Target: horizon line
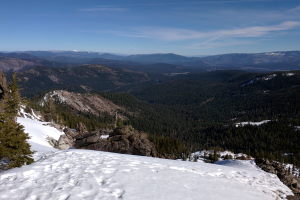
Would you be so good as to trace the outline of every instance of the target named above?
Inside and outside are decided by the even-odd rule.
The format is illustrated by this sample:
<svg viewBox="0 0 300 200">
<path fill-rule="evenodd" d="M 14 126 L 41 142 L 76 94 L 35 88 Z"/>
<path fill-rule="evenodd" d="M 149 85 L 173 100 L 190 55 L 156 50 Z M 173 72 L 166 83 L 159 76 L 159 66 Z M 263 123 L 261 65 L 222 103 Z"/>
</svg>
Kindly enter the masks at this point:
<svg viewBox="0 0 300 200">
<path fill-rule="evenodd" d="M 207 54 L 189 55 L 179 53 L 171 52 L 161 52 L 141 53 L 131 53 L 133 54 L 118 53 L 102 51 L 98 51 L 80 50 L 63 50 L 51 49 L 49 50 L 14 50 L 10 51 L 4 50 L 0 50 L 0 53 L 7 53 L 34 52 L 70 52 L 79 53 L 81 52 L 90 53 L 109 54 L 121 56 L 143 55 L 150 55 L 161 54 L 159 55 L 166 54 L 170 54 L 188 57 L 195 57 L 212 56 L 219 55 L 238 54 L 255 54 L 268 53 L 285 52 L 300 51 L 300 49 L 298 50 L 295 49 L 291 50 L 276 50 L 272 51 L 252 52 L 235 52 L 211 54 Z"/>
</svg>

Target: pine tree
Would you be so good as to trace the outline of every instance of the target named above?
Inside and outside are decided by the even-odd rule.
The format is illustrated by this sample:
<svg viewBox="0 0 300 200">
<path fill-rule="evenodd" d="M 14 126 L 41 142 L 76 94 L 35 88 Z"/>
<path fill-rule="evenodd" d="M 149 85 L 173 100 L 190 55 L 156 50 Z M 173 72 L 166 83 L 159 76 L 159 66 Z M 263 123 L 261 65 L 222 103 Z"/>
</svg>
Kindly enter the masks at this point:
<svg viewBox="0 0 300 200">
<path fill-rule="evenodd" d="M 53 119 L 53 112 L 55 109 L 54 103 L 53 100 L 49 99 L 46 102 L 45 100 L 43 111 L 45 120 L 48 121 L 52 121 Z"/>
<path fill-rule="evenodd" d="M 17 114 L 18 114 L 19 106 L 21 100 L 19 90 L 18 91 L 17 77 L 15 73 L 14 73 L 12 77 L 12 82 L 10 86 L 9 87 L 9 98 L 8 98 L 6 103 L 6 107 L 5 112 L 6 110 L 7 117 L 16 118 Z"/>
<path fill-rule="evenodd" d="M 9 165 L 5 167 L 7 168 L 18 167 L 23 165 L 24 164 L 29 164 L 33 162 L 33 160 L 30 156 L 32 153 L 30 149 L 30 145 L 25 140 L 29 139 L 28 135 L 24 133 L 23 127 L 17 123 L 13 120 L 6 117 L 4 118 L 6 119 L 0 121 L 0 159 L 5 159 L 9 160 Z"/>
<path fill-rule="evenodd" d="M 4 105 L 4 111 L 0 115 L 0 161 L 5 161 L 8 163 L 5 165 L 0 167 L 0 168 L 5 169 L 22 166 L 24 164 L 29 164 L 33 162 L 33 160 L 31 157 L 32 151 L 31 153 L 30 146 L 26 140 L 29 139 L 28 135 L 24 131 L 22 126 L 16 122 L 16 119 L 20 103 L 20 95 L 18 89 L 17 82 L 17 78 L 15 74 L 13 76 L 12 82 L 9 88 L 10 90 L 6 96 L 1 103 Z"/>
</svg>

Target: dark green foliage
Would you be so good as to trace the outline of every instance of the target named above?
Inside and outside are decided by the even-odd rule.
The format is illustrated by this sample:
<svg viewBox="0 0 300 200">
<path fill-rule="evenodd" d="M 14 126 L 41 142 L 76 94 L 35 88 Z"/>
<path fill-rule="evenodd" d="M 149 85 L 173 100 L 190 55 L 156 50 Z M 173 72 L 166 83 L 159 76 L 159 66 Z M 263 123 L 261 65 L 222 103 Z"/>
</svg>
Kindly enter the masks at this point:
<svg viewBox="0 0 300 200">
<path fill-rule="evenodd" d="M 54 68 L 50 67 L 43 66 L 45 67 L 33 67 L 27 70 L 21 71 L 18 72 L 18 75 L 22 81 L 22 95 L 29 97 L 33 97 L 39 94 L 50 91 L 56 89 L 61 89 L 65 90 L 78 92 L 95 91 L 112 91 L 119 90 L 126 87 L 138 85 L 148 80 L 147 74 L 128 70 L 115 68 L 107 67 L 100 65 L 86 65 L 82 66 L 76 67 Z"/>
<path fill-rule="evenodd" d="M 0 160 L 7 160 L 9 164 L 2 168 L 6 169 L 14 167 L 19 167 L 25 164 L 29 164 L 33 162 L 33 160 L 31 157 L 32 151 L 31 153 L 30 146 L 26 140 L 29 139 L 28 135 L 24 131 L 22 126 L 15 122 L 20 102 L 20 96 L 18 92 L 17 81 L 16 75 L 14 73 L 13 77 L 12 82 L 10 86 L 10 91 L 3 101 L 0 103 L 4 105 L 4 111 L 0 115 Z"/>
<path fill-rule="evenodd" d="M 207 128 L 199 133 L 199 137 L 195 138 L 200 149 L 206 149 L 214 147 L 219 147 L 223 149 L 231 150 L 237 153 L 242 152 L 258 158 L 267 158 L 287 162 L 293 163 L 300 166 L 300 142 L 299 131 L 296 131 L 294 127 L 289 120 L 280 120 L 272 122 L 259 126 L 246 126 L 237 128 L 233 126 L 225 127 L 224 126 Z"/>
<path fill-rule="evenodd" d="M 9 96 L 6 100 L 5 107 L 6 105 L 5 112 L 7 117 L 9 117 L 13 118 L 17 116 L 18 111 L 21 98 L 18 89 L 17 78 L 15 72 L 12 76 L 12 81 L 9 87 L 10 92 Z"/>
<path fill-rule="evenodd" d="M 211 163 L 213 163 L 217 161 L 218 161 L 218 160 L 220 156 L 220 155 L 216 153 L 216 152 L 215 150 L 213 154 L 209 154 L 208 159 Z"/>
<path fill-rule="evenodd" d="M 116 122 L 116 127 L 120 127 L 124 126 L 124 123 L 122 119 L 118 118 Z"/>
<path fill-rule="evenodd" d="M 139 100 L 128 94 L 104 94 L 104 96 L 117 104 L 127 108 L 134 114 L 128 116 L 130 122 L 135 128 L 152 134 L 151 138 L 157 146 L 159 153 L 163 154 L 176 155 L 180 157 L 182 152 L 191 152 L 203 149 L 213 149 L 217 148 L 225 150 L 231 150 L 237 153 L 245 153 L 252 156 L 268 158 L 294 163 L 300 166 L 300 131 L 296 131 L 294 126 L 300 126 L 299 113 L 299 101 L 297 101 L 299 93 L 285 91 L 283 95 L 276 97 L 270 96 L 273 101 L 269 103 L 266 99 L 260 99 L 260 97 L 254 94 L 244 98 L 243 102 L 248 102 L 240 107 L 242 116 L 239 121 L 251 119 L 257 121 L 264 119 L 273 119 L 273 122 L 260 126 L 246 126 L 241 128 L 237 128 L 233 125 L 233 121 L 229 119 L 218 120 L 214 117 L 212 118 L 204 112 L 196 113 L 197 109 L 197 105 L 189 107 L 196 110 L 186 110 L 186 106 L 182 106 L 179 102 L 176 106 L 149 103 Z M 223 110 L 229 110 L 223 113 L 223 112 L 211 106 L 207 108 L 207 112 L 214 112 L 224 117 L 233 113 L 229 103 L 225 103 Z M 169 141 L 170 138 L 176 139 L 178 143 Z M 286 152 L 290 156 L 284 156 Z"/>
<path fill-rule="evenodd" d="M 149 139 L 153 142 L 159 155 L 159 157 L 172 158 L 174 159 L 179 158 L 186 159 L 187 155 L 188 155 L 189 151 L 187 147 L 183 142 L 178 139 L 165 136 L 153 135 L 149 135 Z"/>
<path fill-rule="evenodd" d="M 29 140 L 28 135 L 24 133 L 23 127 L 15 122 L 15 121 L 11 119 L 5 118 L 6 119 L 0 121 L 0 159 L 4 158 L 9 160 L 9 164 L 6 168 L 20 167 L 24 164 L 29 164 L 33 162 L 33 160 L 31 157 L 32 152 L 30 150 L 30 146 L 26 141 L 28 138 Z"/>
</svg>

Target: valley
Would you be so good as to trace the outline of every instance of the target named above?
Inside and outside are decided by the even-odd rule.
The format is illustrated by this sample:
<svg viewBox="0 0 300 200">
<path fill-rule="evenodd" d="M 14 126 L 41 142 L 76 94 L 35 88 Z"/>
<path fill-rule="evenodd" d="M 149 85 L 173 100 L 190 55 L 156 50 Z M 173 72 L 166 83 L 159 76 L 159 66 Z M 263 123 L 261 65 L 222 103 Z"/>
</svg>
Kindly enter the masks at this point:
<svg viewBox="0 0 300 200">
<path fill-rule="evenodd" d="M 159 60 L 166 63 L 136 62 L 131 60 L 125 63 L 122 59 L 104 64 L 96 58 L 86 58 L 90 53 L 77 57 L 71 63 L 66 57 L 70 59 L 74 57 L 73 53 L 65 52 L 65 56 L 57 60 L 55 54 L 50 58 L 41 53 L 39 59 L 46 59 L 34 65 L 17 65 L 9 70 L 5 69 L 9 81 L 13 74 L 17 75 L 21 93 L 23 98 L 23 112 L 33 110 L 18 120 L 29 134 L 51 124 L 52 128 L 40 132 L 52 137 L 33 135 L 31 136 L 40 138 L 31 144 L 32 148 L 38 148 L 35 158 L 53 148 L 64 149 L 74 148 L 157 157 L 166 159 L 197 160 L 194 152 L 205 150 L 216 152 L 231 151 L 235 153 L 241 153 L 256 159 L 268 160 L 281 163 L 287 163 L 296 167 L 300 167 L 299 131 L 296 127 L 300 125 L 299 117 L 300 87 L 300 71 L 278 71 L 269 69 L 263 72 L 259 69 L 247 71 L 242 66 L 237 69 L 216 69 L 208 71 L 201 67 L 177 65 L 166 59 Z M 206 162 L 214 162 L 222 159 L 218 153 L 208 155 Z M 66 154 L 73 154 L 80 159 L 81 152 L 66 150 Z M 87 59 L 93 59 L 97 64 L 85 63 Z M 283 179 L 287 185 L 296 179 Z M 234 161 L 243 165 L 250 161 Z M 298 186 L 291 187 L 293 192 L 298 191 Z M 122 191 L 119 197 L 116 193 L 115 199 L 124 197 Z M 34 112 L 38 112 L 41 118 L 36 118 Z M 146 56 L 141 57 L 153 59 L 158 55 L 153 55 L 154 58 Z M 42 122 L 29 122 L 33 119 Z M 57 156 L 65 156 L 63 152 Z M 53 136 L 52 131 L 59 135 Z M 36 51 L 31 56 L 36 56 Z M 43 158 L 48 159 L 48 154 Z"/>
<path fill-rule="evenodd" d="M 0 200 L 300 200 L 300 4 L 299 0 L 155 0 L 147 1 L 135 0 L 89 1 L 75 0 L 1 0 L 0 11 L 1 26 L 0 41 Z"/>
</svg>

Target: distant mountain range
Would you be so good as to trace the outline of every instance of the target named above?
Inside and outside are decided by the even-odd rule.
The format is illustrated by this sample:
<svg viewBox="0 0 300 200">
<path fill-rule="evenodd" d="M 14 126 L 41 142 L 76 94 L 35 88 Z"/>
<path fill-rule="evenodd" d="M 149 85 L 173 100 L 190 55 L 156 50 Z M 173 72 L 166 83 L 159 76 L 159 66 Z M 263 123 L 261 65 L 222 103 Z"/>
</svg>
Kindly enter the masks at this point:
<svg viewBox="0 0 300 200">
<path fill-rule="evenodd" d="M 56 68 L 50 67 L 32 67 L 21 70 L 17 72 L 19 80 L 22 82 L 22 90 L 21 92 L 27 96 L 33 96 L 37 94 L 55 89 L 63 89 L 71 91 L 82 92 L 109 91 L 116 91 L 120 90 L 125 91 L 127 87 L 134 87 L 143 83 L 151 80 L 147 73 L 116 68 L 111 68 L 100 65 L 81 65 L 83 66 L 73 67 Z"/>
<path fill-rule="evenodd" d="M 166 54 L 150 54 L 124 55 L 119 55 L 107 53 L 76 51 L 26 51 L 24 52 L 20 52 L 0 53 L 0 69 L 7 71 L 11 70 L 16 71 L 29 66 L 49 66 L 53 67 L 76 66 L 84 64 L 98 64 L 107 65 L 111 67 L 126 68 L 142 71 L 153 71 L 166 73 L 190 70 L 205 70 L 234 69 L 253 71 L 262 71 L 295 70 L 300 69 L 300 51 L 284 51 L 261 53 L 255 53 L 251 54 L 243 53 L 226 54 L 220 55 L 201 57 L 189 57 L 170 53 Z M 169 70 L 164 70 L 166 66 Z"/>
</svg>

